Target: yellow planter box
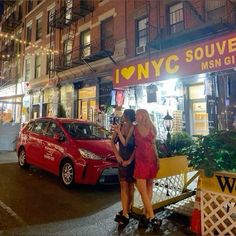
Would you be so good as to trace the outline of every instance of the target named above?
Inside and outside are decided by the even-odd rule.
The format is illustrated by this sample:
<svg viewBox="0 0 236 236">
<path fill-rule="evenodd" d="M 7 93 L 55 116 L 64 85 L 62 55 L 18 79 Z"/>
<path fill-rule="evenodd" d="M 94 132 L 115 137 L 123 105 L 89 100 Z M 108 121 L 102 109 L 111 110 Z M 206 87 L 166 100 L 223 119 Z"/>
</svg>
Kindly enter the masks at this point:
<svg viewBox="0 0 236 236">
<path fill-rule="evenodd" d="M 201 188 L 202 190 L 206 190 L 216 192 L 223 194 L 228 194 L 236 197 L 236 172 L 215 172 L 213 177 L 206 177 L 202 171 L 201 174 Z"/>
<path fill-rule="evenodd" d="M 160 158 L 160 169 L 154 181 L 152 204 L 155 211 L 156 210 L 189 197 L 193 195 L 193 191 L 188 189 L 188 185 L 191 183 L 191 179 L 188 179 L 187 174 L 189 170 L 188 165 L 187 156 L 173 156 L 175 157 Z M 143 206 L 142 201 L 140 195 L 136 188 L 135 190 L 133 207 L 133 211 L 138 214 L 143 214 Z"/>
<path fill-rule="evenodd" d="M 160 179 L 161 178 L 182 174 L 188 172 L 189 168 L 188 169 L 188 164 L 187 157 L 185 156 L 174 156 L 172 157 L 164 158 L 160 158 L 160 169 L 158 173 L 156 178 Z"/>
<path fill-rule="evenodd" d="M 200 182 L 201 196 L 201 231 L 202 235 L 225 235 L 236 236 L 236 173 L 232 172 L 215 172 L 213 177 L 206 177 L 201 170 L 200 176 L 201 184 Z"/>
</svg>

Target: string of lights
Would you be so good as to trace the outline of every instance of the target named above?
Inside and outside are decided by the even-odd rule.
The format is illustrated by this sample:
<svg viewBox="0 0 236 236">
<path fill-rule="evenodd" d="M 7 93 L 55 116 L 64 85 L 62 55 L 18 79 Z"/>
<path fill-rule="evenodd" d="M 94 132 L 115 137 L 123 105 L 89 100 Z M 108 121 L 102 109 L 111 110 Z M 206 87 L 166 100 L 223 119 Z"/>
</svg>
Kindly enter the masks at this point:
<svg viewBox="0 0 236 236">
<path fill-rule="evenodd" d="M 20 58 L 22 55 L 23 57 L 26 56 L 43 55 L 53 55 L 56 53 L 53 51 L 51 52 L 45 52 L 29 53 L 20 53 L 16 54 L 16 57 Z M 7 59 L 12 57 L 12 54 L 2 54 L 1 53 L 0 58 L 4 59 Z"/>
<path fill-rule="evenodd" d="M 9 33 L 0 32 L 0 39 L 8 39 L 14 41 L 23 45 L 31 46 L 32 47 L 36 49 L 40 49 L 46 52 L 47 53 L 56 54 L 59 52 L 54 50 L 53 50 L 46 47 L 40 46 L 34 43 L 25 41 L 25 40 L 18 39 L 15 35 L 7 34 Z M 6 56 L 7 58 L 7 55 L 3 55 Z"/>
</svg>

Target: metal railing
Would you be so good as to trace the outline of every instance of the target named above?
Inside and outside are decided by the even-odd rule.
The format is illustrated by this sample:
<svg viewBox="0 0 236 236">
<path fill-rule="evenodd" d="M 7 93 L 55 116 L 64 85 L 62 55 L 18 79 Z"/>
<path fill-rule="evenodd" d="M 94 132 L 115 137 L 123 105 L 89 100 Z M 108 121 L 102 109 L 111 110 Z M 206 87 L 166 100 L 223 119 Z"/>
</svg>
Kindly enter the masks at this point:
<svg viewBox="0 0 236 236">
<path fill-rule="evenodd" d="M 73 49 L 73 50 L 66 53 L 62 52 L 58 54 L 60 55 L 55 55 L 54 60 L 54 65 L 52 69 L 52 70 L 61 71 L 87 63 L 88 63 L 107 57 L 112 55 L 114 51 L 115 47 L 115 45 L 113 37 L 109 37 L 109 38 L 102 39 L 100 42 L 99 40 L 93 41 L 87 45 L 74 48 Z"/>
<path fill-rule="evenodd" d="M 58 28 L 63 28 L 84 17 L 90 13 L 94 10 L 93 2 L 91 1 L 85 1 L 87 2 L 80 1 L 76 1 L 77 4 L 73 5 L 72 6 L 72 7 L 67 8 L 66 6 L 62 6 L 61 8 L 56 10 L 54 16 L 53 14 L 53 19 L 51 23 L 53 27 Z"/>
<path fill-rule="evenodd" d="M 217 27 L 217 30 L 225 30 L 229 29 L 236 28 L 236 13 L 234 5 L 232 1 L 226 0 L 224 5 L 221 4 L 220 7 L 214 6 L 217 8 L 212 7 L 210 11 L 204 8 L 204 5 L 198 4 L 198 6 L 194 6 L 192 3 L 187 1 L 183 2 L 183 8 L 175 11 L 168 15 L 164 16 L 160 16 L 159 27 L 150 27 L 150 35 L 152 35 L 149 40 L 157 41 L 164 40 L 176 35 L 182 34 L 188 30 L 192 30 L 196 29 L 197 30 L 204 29 L 204 27 L 211 27 L 214 32 L 214 27 Z"/>
</svg>

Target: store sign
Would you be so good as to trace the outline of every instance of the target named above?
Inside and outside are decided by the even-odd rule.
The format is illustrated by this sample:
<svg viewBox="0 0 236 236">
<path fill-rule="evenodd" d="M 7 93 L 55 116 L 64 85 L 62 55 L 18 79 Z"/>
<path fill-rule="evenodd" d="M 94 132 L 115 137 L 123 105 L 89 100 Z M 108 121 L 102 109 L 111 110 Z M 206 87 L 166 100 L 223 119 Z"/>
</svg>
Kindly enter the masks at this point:
<svg viewBox="0 0 236 236">
<path fill-rule="evenodd" d="M 149 58 L 130 62 L 124 65 L 120 65 L 114 68 L 113 73 L 113 86 L 116 88 L 138 84 L 148 83 L 171 78 L 176 78 L 213 71 L 219 71 L 235 67 L 236 59 L 236 32 L 234 32 L 223 36 L 199 43 L 175 50 L 168 51 L 168 53 L 158 54 Z"/>
<path fill-rule="evenodd" d="M 224 173 L 217 172 L 214 176 L 210 178 L 203 176 L 201 178 L 202 182 L 201 187 L 202 189 L 220 193 L 229 194 L 236 196 L 236 177 L 234 172 L 230 172 Z"/>
</svg>

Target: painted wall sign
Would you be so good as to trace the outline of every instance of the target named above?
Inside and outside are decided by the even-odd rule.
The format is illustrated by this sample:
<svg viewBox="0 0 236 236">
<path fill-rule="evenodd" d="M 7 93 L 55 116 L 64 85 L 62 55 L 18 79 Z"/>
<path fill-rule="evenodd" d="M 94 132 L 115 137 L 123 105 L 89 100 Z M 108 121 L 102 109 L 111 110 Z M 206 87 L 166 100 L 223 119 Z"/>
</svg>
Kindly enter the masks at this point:
<svg viewBox="0 0 236 236">
<path fill-rule="evenodd" d="M 132 85 L 147 83 L 170 78 L 177 78 L 195 74 L 199 74 L 207 72 L 223 70 L 235 67 L 236 59 L 236 32 L 233 32 L 226 35 L 206 41 L 175 50 L 168 51 L 168 53 L 158 54 L 149 58 L 134 61 L 118 66 L 113 69 L 113 86 L 116 88 Z"/>
</svg>

